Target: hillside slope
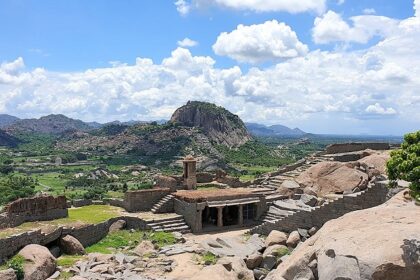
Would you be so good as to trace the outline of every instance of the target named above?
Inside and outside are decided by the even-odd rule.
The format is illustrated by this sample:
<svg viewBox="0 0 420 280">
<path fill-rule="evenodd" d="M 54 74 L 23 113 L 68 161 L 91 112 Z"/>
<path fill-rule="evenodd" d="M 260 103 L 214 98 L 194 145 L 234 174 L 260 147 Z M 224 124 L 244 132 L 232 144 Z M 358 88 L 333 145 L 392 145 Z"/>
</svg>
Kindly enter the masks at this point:
<svg viewBox="0 0 420 280">
<path fill-rule="evenodd" d="M 51 115 L 45 116 L 38 119 L 24 119 L 17 121 L 4 129 L 10 134 L 27 133 L 33 132 L 57 135 L 69 130 L 88 131 L 92 129 L 90 126 L 82 121 L 73 119 L 60 114 L 56 115 Z"/>
</svg>

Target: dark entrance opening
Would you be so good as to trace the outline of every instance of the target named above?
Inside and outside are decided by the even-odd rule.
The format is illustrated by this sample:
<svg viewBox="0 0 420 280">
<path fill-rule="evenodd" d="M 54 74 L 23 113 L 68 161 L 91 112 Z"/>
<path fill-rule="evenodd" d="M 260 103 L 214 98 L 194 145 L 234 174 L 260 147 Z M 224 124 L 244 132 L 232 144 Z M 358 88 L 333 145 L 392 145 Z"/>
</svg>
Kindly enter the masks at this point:
<svg viewBox="0 0 420 280">
<path fill-rule="evenodd" d="M 238 215 L 239 207 L 236 205 L 232 205 L 234 206 L 227 206 L 223 208 L 223 224 L 224 226 L 237 225 L 239 222 Z"/>
<path fill-rule="evenodd" d="M 254 220 L 256 216 L 256 212 L 257 208 L 254 204 L 245 204 L 247 205 L 243 205 L 243 217 L 244 221 L 247 221 Z"/>
<path fill-rule="evenodd" d="M 202 213 L 202 225 L 203 227 L 210 226 L 217 226 L 217 214 L 218 216 L 217 208 L 210 208 L 206 206 L 203 210 Z"/>
</svg>

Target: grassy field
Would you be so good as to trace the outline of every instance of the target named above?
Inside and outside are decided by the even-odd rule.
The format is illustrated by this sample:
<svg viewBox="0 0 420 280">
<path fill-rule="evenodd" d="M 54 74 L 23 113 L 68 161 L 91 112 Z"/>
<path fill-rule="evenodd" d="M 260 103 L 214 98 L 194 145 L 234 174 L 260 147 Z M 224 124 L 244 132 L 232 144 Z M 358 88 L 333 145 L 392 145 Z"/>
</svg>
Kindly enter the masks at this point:
<svg viewBox="0 0 420 280">
<path fill-rule="evenodd" d="M 46 189 L 49 189 L 49 192 L 55 194 L 63 194 L 65 189 L 65 186 L 68 180 L 63 178 L 62 179 L 62 174 L 57 172 L 53 172 L 49 173 L 45 173 L 35 174 L 31 176 L 39 181 L 39 186 L 37 186 L 36 191 L 46 191 Z"/>
<path fill-rule="evenodd" d="M 122 208 L 106 205 L 91 205 L 77 208 L 71 208 L 68 210 L 69 216 L 65 218 L 50 221 L 34 222 L 28 222 L 14 228 L 5 229 L 0 231 L 0 238 L 12 235 L 12 234 L 21 233 L 26 231 L 33 230 L 43 227 L 47 227 L 63 225 L 82 224 L 95 224 L 100 223 L 112 218 L 121 216 Z"/>
</svg>

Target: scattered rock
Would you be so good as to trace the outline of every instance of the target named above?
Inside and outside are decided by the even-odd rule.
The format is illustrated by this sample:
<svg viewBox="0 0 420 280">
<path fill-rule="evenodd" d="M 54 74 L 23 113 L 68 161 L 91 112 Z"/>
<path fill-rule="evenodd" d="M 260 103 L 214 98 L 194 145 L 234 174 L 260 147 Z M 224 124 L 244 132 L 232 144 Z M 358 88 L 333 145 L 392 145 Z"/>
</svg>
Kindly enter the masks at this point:
<svg viewBox="0 0 420 280">
<path fill-rule="evenodd" d="M 265 278 L 268 273 L 269 272 L 265 270 L 260 268 L 257 268 L 253 270 L 254 278 L 257 280 L 261 280 Z"/>
<path fill-rule="evenodd" d="M 267 270 L 271 270 L 276 266 L 277 262 L 277 258 L 275 256 L 271 255 L 266 255 L 263 259 L 261 265 L 261 267 Z"/>
<path fill-rule="evenodd" d="M 141 256 L 147 255 L 155 252 L 155 247 L 153 243 L 151 241 L 147 240 L 143 240 L 133 251 L 136 255 Z"/>
<path fill-rule="evenodd" d="M 315 207 L 318 201 L 317 197 L 313 195 L 305 194 L 301 194 L 300 196 L 300 200 L 307 205 L 313 207 Z"/>
<path fill-rule="evenodd" d="M 266 248 L 263 254 L 263 258 L 264 257 L 268 255 L 272 255 L 278 257 L 280 257 L 289 252 L 288 248 L 284 245 L 276 244 L 271 246 L 270 246 Z"/>
<path fill-rule="evenodd" d="M 246 261 L 246 265 L 248 269 L 253 269 L 257 267 L 261 264 L 263 257 L 261 253 L 255 253 L 247 257 Z"/>
<path fill-rule="evenodd" d="M 18 254 L 24 258 L 25 260 L 23 268 L 25 280 L 44 280 L 50 276 L 55 272 L 56 268 L 56 260 L 47 248 L 43 246 L 35 244 L 31 244 L 24 247 Z"/>
<path fill-rule="evenodd" d="M 315 227 L 310 228 L 308 231 L 309 235 L 312 236 L 317 232 L 317 227 L 313 226 Z"/>
<path fill-rule="evenodd" d="M 124 229 L 126 225 L 126 221 L 124 220 L 117 220 L 116 222 L 112 223 L 109 229 L 109 231 L 110 233 L 118 231 Z"/>
<path fill-rule="evenodd" d="M 309 238 L 310 236 L 308 232 L 308 230 L 300 228 L 297 229 L 299 230 L 297 230 L 300 236 L 305 240 Z"/>
<path fill-rule="evenodd" d="M 61 249 L 65 254 L 72 255 L 81 255 L 85 254 L 85 250 L 82 244 L 74 237 L 70 235 L 67 235 L 59 239 L 59 245 Z"/>
<path fill-rule="evenodd" d="M 278 244 L 285 245 L 287 240 L 287 235 L 283 232 L 278 231 L 276 230 L 272 230 L 265 240 L 265 246 L 268 247 L 272 245 Z"/>
<path fill-rule="evenodd" d="M 174 232 L 173 235 L 177 243 L 185 243 L 186 241 L 182 234 L 183 233 L 178 232 Z"/>
<path fill-rule="evenodd" d="M 300 239 L 300 235 L 298 231 L 294 231 L 292 232 L 291 232 L 286 242 L 287 246 L 292 247 L 292 248 L 296 247 L 301 240 Z"/>
</svg>

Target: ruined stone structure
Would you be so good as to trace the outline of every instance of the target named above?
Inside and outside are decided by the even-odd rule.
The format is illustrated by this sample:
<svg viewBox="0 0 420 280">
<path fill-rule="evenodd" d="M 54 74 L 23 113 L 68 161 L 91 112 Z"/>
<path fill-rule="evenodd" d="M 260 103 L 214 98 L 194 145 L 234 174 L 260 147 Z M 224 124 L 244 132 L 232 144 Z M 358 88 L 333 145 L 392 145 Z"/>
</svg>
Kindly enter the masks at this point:
<svg viewBox="0 0 420 280">
<path fill-rule="evenodd" d="M 191 156 L 187 156 L 183 161 L 183 172 L 184 186 L 189 190 L 196 189 L 197 185 L 196 168 L 196 160 Z"/>
<path fill-rule="evenodd" d="M 177 214 L 182 215 L 187 223 L 191 228 L 192 232 L 203 232 L 201 231 L 220 229 L 227 226 L 241 226 L 253 224 L 267 208 L 266 204 L 265 197 L 250 190 L 244 189 L 227 189 L 223 190 L 178 191 L 174 195 L 174 209 Z"/>
<path fill-rule="evenodd" d="M 0 229 L 4 228 L 17 226 L 25 222 L 36 221 L 50 220 L 67 217 L 68 214 L 66 198 L 62 196 L 55 197 L 51 196 L 41 196 L 37 197 L 19 199 L 7 205 L 4 210 L 4 213 L 0 215 Z"/>
<path fill-rule="evenodd" d="M 126 210 L 130 212 L 143 211 L 150 211 L 155 204 L 161 199 L 172 192 L 172 190 L 168 188 L 153 188 L 155 189 L 141 190 L 133 191 L 129 191 L 125 193 L 124 202 L 124 206 Z"/>
<path fill-rule="evenodd" d="M 264 222 L 264 223 L 255 227 L 250 230 L 252 234 L 257 233 L 267 235 L 273 230 L 277 230 L 286 232 L 290 232 L 301 228 L 308 229 L 314 226 L 318 228 L 322 227 L 328 221 L 339 217 L 352 211 L 360 210 L 377 206 L 383 203 L 387 200 L 388 190 L 386 182 L 377 182 L 372 186 L 368 187 L 366 190 L 356 193 L 345 195 L 333 201 L 327 202 L 308 211 L 301 210 L 277 220 Z"/>
<path fill-rule="evenodd" d="M 332 154 L 345 153 L 359 151 L 367 149 L 376 150 L 389 150 L 390 148 L 390 144 L 388 143 L 376 143 L 370 142 L 372 143 L 344 143 L 332 144 L 328 146 L 327 147 L 325 153 L 328 154 Z"/>
</svg>

